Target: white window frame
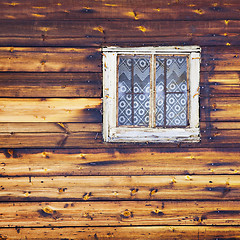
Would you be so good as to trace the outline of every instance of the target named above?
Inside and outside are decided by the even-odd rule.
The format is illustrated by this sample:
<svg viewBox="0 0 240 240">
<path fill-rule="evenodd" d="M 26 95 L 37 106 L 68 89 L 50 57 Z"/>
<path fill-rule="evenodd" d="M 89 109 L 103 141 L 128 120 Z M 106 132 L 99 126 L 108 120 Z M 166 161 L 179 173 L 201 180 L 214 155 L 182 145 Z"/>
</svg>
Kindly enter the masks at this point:
<svg viewBox="0 0 240 240">
<path fill-rule="evenodd" d="M 146 47 L 132 48 L 106 47 L 102 48 L 103 62 L 103 139 L 107 142 L 200 142 L 199 115 L 199 91 L 200 69 L 200 56 L 201 48 L 198 46 L 172 46 L 170 47 Z M 157 128 L 129 126 L 117 126 L 117 83 L 118 79 L 117 72 L 117 61 L 118 55 L 134 55 L 132 54 L 141 55 L 183 55 L 188 56 L 189 98 L 189 125 L 185 128 Z M 152 73 L 151 78 L 155 75 Z M 154 82 L 151 79 L 150 82 Z"/>
</svg>

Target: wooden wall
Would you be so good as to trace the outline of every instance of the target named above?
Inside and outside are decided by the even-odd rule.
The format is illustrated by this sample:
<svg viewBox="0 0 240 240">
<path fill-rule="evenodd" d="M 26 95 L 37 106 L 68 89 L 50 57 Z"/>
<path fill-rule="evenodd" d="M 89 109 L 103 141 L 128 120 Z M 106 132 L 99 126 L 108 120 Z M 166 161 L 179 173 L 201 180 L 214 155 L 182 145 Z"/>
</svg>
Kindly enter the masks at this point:
<svg viewBox="0 0 240 240">
<path fill-rule="evenodd" d="M 20 0 L 2 0 L 0 4 L 0 188 L 0 239 L 208 239 L 240 239 L 240 87 L 240 4 L 239 0 L 154 0 L 150 1 L 140 0 Z M 102 143 L 102 85 L 101 46 L 121 46 L 198 45 L 202 46 L 200 109 L 201 142 L 192 144 L 120 144 Z"/>
</svg>

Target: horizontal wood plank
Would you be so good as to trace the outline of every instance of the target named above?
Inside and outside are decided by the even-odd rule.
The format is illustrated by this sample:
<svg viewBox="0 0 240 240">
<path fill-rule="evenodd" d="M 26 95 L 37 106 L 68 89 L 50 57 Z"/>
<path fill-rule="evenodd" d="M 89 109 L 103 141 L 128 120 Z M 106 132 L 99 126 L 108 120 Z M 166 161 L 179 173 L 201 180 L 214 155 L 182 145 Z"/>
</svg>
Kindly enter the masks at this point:
<svg viewBox="0 0 240 240">
<path fill-rule="evenodd" d="M 1 98 L 0 101 L 0 122 L 102 122 L 102 117 L 100 112 L 102 99 L 98 98 L 37 98 Z"/>
<path fill-rule="evenodd" d="M 9 123 L 0 123 L 0 133 L 7 133 L 11 134 L 18 133 L 64 133 L 85 132 L 89 132 L 89 131 L 98 133 L 102 131 L 102 124 L 100 123 L 61 123 L 63 122 L 53 123 L 26 122 L 18 123 L 11 123 L 7 122 Z M 217 130 L 217 125 L 219 129 L 223 128 L 228 126 L 226 126 L 221 124 L 217 124 L 215 127 Z M 238 122 L 234 124 L 237 128 Z M 240 122 L 239 124 L 239 129 L 240 127 Z"/>
<path fill-rule="evenodd" d="M 13 46 L 24 47 L 27 45 L 29 47 L 74 47 L 72 48 L 81 47 L 95 47 L 99 48 L 103 46 L 119 46 L 123 47 L 156 46 L 182 46 L 188 45 L 213 46 L 239 46 L 239 37 L 237 33 L 229 33 L 227 36 L 226 33 L 218 34 L 211 33 L 203 36 L 192 36 L 191 34 L 182 36 L 173 36 L 169 35 L 165 36 L 147 36 L 125 37 L 118 36 L 114 37 L 108 37 L 91 35 L 87 35 L 83 37 L 48 37 L 44 32 L 36 37 L 29 37 L 27 38 L 23 36 L 15 37 L 17 36 L 0 37 L 0 43 L 2 47 L 9 47 Z M 137 27 L 141 28 L 141 25 Z M 21 28 L 22 26 L 18 27 Z"/>
<path fill-rule="evenodd" d="M 228 35 L 224 36 L 225 31 L 232 37 L 237 36 L 240 22 L 239 20 L 233 20 L 225 19 L 221 20 L 189 21 L 156 21 L 158 20 L 142 21 L 116 20 L 107 20 L 109 19 L 91 21 L 87 20 L 83 21 L 66 21 L 62 20 L 54 21 L 55 20 L 47 21 L 39 19 L 34 21 L 14 20 L 1 20 L 0 27 L 4 32 L 0 32 L 0 37 L 26 37 L 42 39 L 42 42 L 48 41 L 48 39 L 61 39 L 68 38 L 73 39 L 73 38 L 89 40 L 91 42 L 96 37 L 100 42 L 105 40 L 105 42 L 116 40 L 116 37 L 120 37 L 119 41 L 129 38 L 134 38 L 142 36 L 145 38 L 148 37 L 170 37 L 177 36 L 186 38 L 190 36 L 198 39 L 205 38 L 210 40 L 217 39 L 219 34 L 222 39 L 227 39 Z M 144 27 L 145 29 L 137 28 L 140 26 Z M 139 39 L 140 42 L 143 43 L 143 41 Z M 224 20 L 230 20 L 227 22 Z"/>
<path fill-rule="evenodd" d="M 216 86 L 221 85 L 225 86 L 230 85 L 236 86 L 235 85 L 239 86 L 240 84 L 240 72 L 235 71 L 231 72 L 230 71 L 228 72 L 225 71 L 221 72 L 213 71 L 215 72 L 201 72 L 200 79 L 200 84 L 205 85 L 214 85 Z"/>
<path fill-rule="evenodd" d="M 239 31 L 240 21 L 236 20 L 222 19 L 224 20 L 208 21 L 142 21 L 116 20 L 78 21 L 62 21 L 64 20 L 50 21 L 37 20 L 31 21 L 1 20 L 0 25 L 0 42 L 1 46 L 59 46 L 92 46 L 99 47 L 109 45 L 120 45 L 124 46 L 139 45 L 182 45 L 221 46 L 232 45 L 239 46 Z"/>
<path fill-rule="evenodd" d="M 0 71 L 35 72 L 101 72 L 101 55 L 100 48 L 67 48 L 45 47 L 34 47 L 36 48 L 28 47 L 0 47 Z M 215 71 L 240 71 L 240 68 L 238 62 L 238 57 L 240 54 L 240 47 L 226 47 L 218 47 L 202 48 L 202 56 L 201 71 L 207 71 L 211 73 Z"/>
<path fill-rule="evenodd" d="M 87 73 L 83 72 L 75 73 L 38 73 L 4 72 L 0 72 L 0 96 L 3 97 L 102 97 L 102 73 Z M 232 95 L 234 94 L 239 95 L 239 74 L 237 73 L 226 72 L 214 73 L 202 72 L 200 80 L 201 90 L 201 96 L 224 95 Z"/>
<path fill-rule="evenodd" d="M 28 239 L 42 240 L 43 239 L 84 239 L 95 240 L 97 239 L 102 240 L 106 239 L 127 240 L 135 239 L 144 240 L 148 239 L 155 240 L 159 240 L 159 236 L 163 239 L 172 240 L 200 240 L 198 239 L 210 240 L 218 238 L 219 239 L 236 239 L 236 240 L 240 238 L 240 233 L 239 235 L 240 228 L 236 226 L 173 226 L 146 226 L 124 227 L 67 227 L 63 228 L 53 227 L 51 228 L 47 227 L 43 229 L 41 228 L 23 228 L 19 226 L 15 228 L 0 228 L 0 236 L 4 239 L 15 239 L 19 240 Z"/>
<path fill-rule="evenodd" d="M 204 130 L 201 134 L 201 141 L 198 143 L 158 143 L 144 142 L 139 144 L 135 143 L 109 143 L 103 142 L 103 140 L 101 132 L 91 132 L 87 131 L 74 133 L 67 132 L 63 133 L 0 133 L 0 137 L 1 141 L 0 148 L 65 148 L 91 148 L 94 146 L 98 148 L 118 148 L 116 147 L 130 148 L 134 147 L 138 145 L 144 148 L 150 147 L 161 148 L 168 147 L 172 148 L 179 147 L 188 148 L 201 147 L 199 148 L 208 147 L 240 147 L 239 136 L 240 130 Z"/>
<path fill-rule="evenodd" d="M 215 175 L 202 176 L 196 175 L 194 176 L 186 175 L 184 176 L 84 176 L 28 177 L 15 177 L 1 178 L 0 197 L 0 201 L 62 201 L 72 201 L 119 200 L 207 200 L 240 200 L 240 175 Z"/>
<path fill-rule="evenodd" d="M 38 72 L 34 73 L 30 72 L 0 72 L 0 96 L 3 97 L 76 97 L 102 97 L 102 73 L 88 73 L 84 72 L 72 73 L 56 73 L 52 72 L 48 73 L 42 72 Z M 205 72 L 201 72 L 200 83 L 201 88 L 200 95 L 201 97 L 210 96 L 240 96 L 240 88 L 239 72 L 215 72 L 211 73 Z"/>
<path fill-rule="evenodd" d="M 102 91 L 102 82 L 100 73 L 84 73 L 86 72 L 78 73 L 31 73 L 0 72 L 0 96 L 3 97 L 101 97 Z"/>
<path fill-rule="evenodd" d="M 0 98 L 0 122 L 98 122 L 98 123 L 102 122 L 101 107 L 102 109 L 102 100 L 99 98 L 27 98 Z M 200 100 L 200 121 L 240 121 L 239 101 L 238 97 L 218 97 L 209 99 L 205 98 Z"/>
<path fill-rule="evenodd" d="M 217 98 L 204 99 L 200 99 L 200 121 L 239 121 L 240 117 L 239 104 L 239 98 L 235 97 L 215 97 Z"/>
<path fill-rule="evenodd" d="M 135 2 L 134 9 L 130 2 L 126 1 L 117 2 L 113 0 L 92 2 L 87 0 L 81 2 L 57 0 L 47 1 L 31 1 L 23 0 L 20 2 L 13 2 L 5 1 L 1 2 L 0 13 L 1 19 L 14 19 L 18 20 L 22 19 L 27 20 L 63 20 L 107 19 L 151 20 L 149 19 L 165 20 L 194 20 L 217 19 L 239 19 L 238 9 L 239 3 L 235 0 L 228 1 L 226 0 L 220 2 L 203 0 L 199 1 L 186 1 L 186 0 L 178 2 L 174 1 L 152 1 L 149 3 L 139 0 Z"/>
<path fill-rule="evenodd" d="M 0 226 L 3 227 L 28 226 L 28 227 L 45 226 L 51 227 L 58 226 L 117 226 L 156 225 L 213 225 L 240 225 L 240 220 L 239 201 L 214 201 L 208 202 L 204 201 L 200 202 L 192 201 L 149 201 L 145 202 L 139 201 L 125 201 L 121 202 L 117 201 L 111 202 L 106 202 L 27 202 L 5 203 L 0 203 L 0 213 L 2 214 L 0 220 Z"/>
<path fill-rule="evenodd" d="M 1 123 L 0 121 L 0 133 L 6 133 L 10 134 L 19 133 L 64 133 L 89 132 L 89 131 L 98 133 L 102 133 L 102 123 L 77 123 L 69 122 L 65 123 L 61 122 L 54 123 L 34 122 L 12 122 L 14 123 L 9 122 Z M 202 132 L 206 131 L 217 130 L 240 130 L 240 122 L 210 122 L 212 123 L 206 122 L 200 122 L 200 128 Z"/>
<path fill-rule="evenodd" d="M 236 148 L 169 148 L 140 148 L 137 146 L 127 149 L 123 148 L 109 149 L 18 149 L 10 149 L 0 150 L 0 172 L 1 176 L 33 176 L 99 176 L 97 175 L 109 176 L 113 175 L 118 176 L 124 176 L 159 175 L 163 174 L 168 175 L 192 175 L 201 174 L 205 175 L 228 174 L 240 174 L 240 151 Z"/>
<path fill-rule="evenodd" d="M 0 66 L 1 64 L 0 71 L 4 71 L 37 72 L 96 72 L 101 72 L 101 56 L 100 49 L 82 48 L 31 48 L 27 47 L 23 48 L 15 48 L 11 47 L 9 48 L 0 48 Z"/>
</svg>

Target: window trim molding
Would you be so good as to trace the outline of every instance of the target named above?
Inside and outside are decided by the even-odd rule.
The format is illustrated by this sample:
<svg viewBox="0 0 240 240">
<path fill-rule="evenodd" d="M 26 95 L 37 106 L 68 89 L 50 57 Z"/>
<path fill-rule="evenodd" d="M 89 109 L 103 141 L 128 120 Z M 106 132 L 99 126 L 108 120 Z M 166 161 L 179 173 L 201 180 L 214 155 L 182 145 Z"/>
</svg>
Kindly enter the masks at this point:
<svg viewBox="0 0 240 240">
<path fill-rule="evenodd" d="M 132 48 L 106 47 L 102 48 L 103 58 L 103 126 L 103 139 L 107 142 L 200 142 L 199 115 L 199 92 L 200 70 L 200 56 L 201 48 L 198 46 L 169 46 L 167 47 L 142 47 Z M 136 55 L 145 54 L 155 55 L 180 54 L 184 54 L 189 56 L 189 91 L 189 126 L 185 128 L 160 128 L 138 127 L 129 127 L 125 126 L 117 127 L 116 125 L 117 121 L 116 117 L 117 109 L 117 56 L 120 54 L 138 54 Z"/>
</svg>

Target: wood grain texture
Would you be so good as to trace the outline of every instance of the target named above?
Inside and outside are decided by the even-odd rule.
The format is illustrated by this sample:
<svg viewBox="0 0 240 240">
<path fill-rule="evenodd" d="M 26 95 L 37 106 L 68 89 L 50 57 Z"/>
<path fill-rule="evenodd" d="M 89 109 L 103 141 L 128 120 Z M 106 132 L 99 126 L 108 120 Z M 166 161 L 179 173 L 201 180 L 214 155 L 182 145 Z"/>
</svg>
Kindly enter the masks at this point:
<svg viewBox="0 0 240 240">
<path fill-rule="evenodd" d="M 0 25 L 1 32 L 0 35 L 0 44 L 7 47 L 18 46 L 41 47 L 46 46 L 57 47 L 55 46 L 64 47 L 97 47 L 113 45 L 130 46 L 186 45 L 217 46 L 227 46 L 225 45 L 239 46 L 239 30 L 240 20 L 230 20 L 226 19 L 215 21 L 151 21 L 108 20 L 84 21 L 65 21 L 61 20 L 55 21 L 47 21 L 37 20 L 31 21 L 1 20 Z"/>
<path fill-rule="evenodd" d="M 28 1 L 26 0 L 14 3 L 6 0 L 6 1 L 1 2 L 1 9 L 0 13 L 1 19 L 32 20 L 79 20 L 90 19 L 88 20 L 99 19 L 118 19 L 141 20 L 150 20 L 154 19 L 161 20 L 188 20 L 223 19 L 239 19 L 239 14 L 238 10 L 239 4 L 236 0 L 229 1 L 225 0 L 220 2 L 203 0 L 199 1 L 167 1 L 151 1 L 151 4 L 141 0 L 136 1 L 133 7 L 132 2 L 125 1 L 117 2 L 113 0 L 103 1 L 97 1 L 93 2 L 84 0 L 80 2 L 74 1 L 52 0 L 54 1 Z"/>
<path fill-rule="evenodd" d="M 240 84 L 240 72 L 236 71 L 230 72 L 232 71 L 226 72 L 219 72 L 215 71 L 213 72 L 202 72 L 200 76 L 200 83 L 202 84 L 219 85 L 235 85 L 239 86 Z"/>
<path fill-rule="evenodd" d="M 102 100 L 99 98 L 0 98 L 0 109 L 1 113 L 0 118 L 0 122 L 98 122 L 98 123 L 102 122 L 101 107 L 102 109 Z M 215 121 L 239 121 L 240 117 L 239 104 L 239 97 L 214 97 L 209 99 L 207 98 L 200 99 L 200 121 L 214 122 Z"/>
<path fill-rule="evenodd" d="M 2 177 L 0 180 L 1 184 L 0 189 L 0 201 L 28 201 L 84 201 L 107 200 L 115 201 L 118 200 L 240 200 L 240 175 L 194 176 L 187 175 L 183 176 L 179 176 L 83 176 L 29 177 Z"/>
<path fill-rule="evenodd" d="M 120 147 L 125 148 L 133 148 L 139 144 L 136 143 L 108 143 L 104 142 L 102 136 L 101 132 L 92 131 L 82 131 L 84 132 L 71 133 L 67 132 L 63 133 L 15 133 L 12 132 L 8 133 L 0 133 L 0 137 L 1 141 L 0 148 L 92 148 L 93 146 L 97 148 L 116 148 Z M 204 130 L 201 134 L 201 142 L 197 143 L 152 143 L 147 141 L 140 144 L 143 149 L 144 148 L 152 147 L 155 148 L 162 148 L 166 147 L 173 148 L 180 147 L 187 148 L 191 148 L 200 147 L 198 148 L 215 147 L 230 148 L 234 147 L 239 148 L 240 146 L 239 138 L 240 130 Z"/>
<path fill-rule="evenodd" d="M 219 239 L 233 239 L 237 240 L 240 239 L 240 233 L 239 235 L 240 228 L 236 226 L 186 226 L 146 226 L 124 227 L 70 227 L 64 228 L 60 227 L 53 227 L 51 228 L 47 227 L 43 229 L 41 228 L 23 228 L 19 226 L 15 228 L 0 228 L 0 236 L 3 239 L 13 239 L 22 240 L 27 238 L 30 239 L 40 239 L 38 240 L 47 239 L 84 239 L 93 240 L 100 239 L 98 240 L 113 239 L 120 240 L 138 239 L 143 240 L 148 239 L 155 240 L 159 240 L 159 237 L 166 240 L 197 240 L 201 239 L 210 240 L 218 238 Z"/>
<path fill-rule="evenodd" d="M 232 121 L 236 120 L 237 122 L 240 118 L 239 103 L 239 98 L 235 97 L 218 97 L 220 98 L 215 97 L 217 98 L 205 99 L 200 99 L 200 109 L 201 107 L 200 113 L 200 117 L 201 121 L 229 121 L 233 120 Z"/>
<path fill-rule="evenodd" d="M 68 97 L 101 97 L 102 91 L 102 82 L 100 73 L 84 73 L 86 72 L 78 73 L 32 73 L 24 72 L 26 73 L 12 72 L 0 72 L 0 96 L 3 97 Z"/>
<path fill-rule="evenodd" d="M 171 34 L 168 37 L 178 36 L 179 38 L 174 41 L 180 41 L 181 37 L 196 37 L 196 39 L 201 39 L 211 40 L 218 39 L 218 35 L 222 36 L 221 40 L 226 39 L 229 37 L 235 37 L 239 34 L 238 30 L 240 22 L 239 20 L 231 20 L 227 19 L 211 21 L 206 20 L 204 21 L 156 21 L 152 20 L 148 21 L 111 20 L 106 19 L 102 20 L 97 20 L 91 21 L 87 20 L 83 21 L 70 21 L 58 20 L 44 21 L 40 19 L 34 21 L 14 20 L 1 20 L 0 28 L 6 32 L 1 32 L 0 37 L 5 38 L 7 35 L 10 39 L 14 37 L 15 39 L 19 38 L 28 37 L 41 40 L 43 42 L 53 39 L 70 38 L 69 40 L 73 40 L 74 38 L 87 40 L 91 41 L 95 38 L 103 42 L 107 42 L 116 39 L 120 36 L 119 43 L 126 38 L 143 36 L 144 38 L 149 37 L 167 37 L 167 34 Z M 145 31 L 140 30 L 139 26 L 145 27 Z M 225 20 L 230 20 L 226 24 Z M 225 31 L 228 35 L 224 36 Z M 143 43 L 143 41 L 139 39 L 139 41 Z"/>
<path fill-rule="evenodd" d="M 88 73 L 84 72 L 72 73 L 56 73 L 52 72 L 48 73 L 42 72 L 34 72 L 36 73 L 28 72 L 0 72 L 0 97 L 54 97 L 102 97 L 102 73 Z M 211 73 L 207 72 L 201 72 L 200 83 L 201 88 L 200 97 L 225 96 L 240 96 L 240 87 L 239 72 L 215 72 Z"/>
<path fill-rule="evenodd" d="M 102 131 L 102 124 L 100 123 L 61 123 L 63 122 L 53 123 L 26 122 L 16 123 L 12 123 L 6 122 L 8 123 L 0 123 L 0 133 L 7 133 L 11 134 L 18 133 L 64 133 L 85 132 L 89 132 L 89 131 L 98 133 Z M 224 127 L 228 127 L 223 124 L 216 125 L 215 128 L 218 129 L 224 129 Z M 238 126 L 238 122 L 236 122 L 234 126 Z M 240 125 L 239 123 L 239 127 L 240 129 Z"/>
<path fill-rule="evenodd" d="M 0 122 L 101 122 L 102 117 L 100 112 L 102 99 L 98 98 L 58 98 L 0 98 L 0 110 L 1 108 Z"/>
<path fill-rule="evenodd" d="M 101 55 L 100 48 L 70 48 L 36 47 L 35 48 L 29 47 L 0 47 L 0 71 L 41 72 L 92 72 L 101 72 Z M 211 73 L 215 71 L 240 71 L 238 58 L 240 55 L 240 47 L 229 47 L 225 46 L 223 47 L 216 47 L 202 48 L 202 56 L 201 71 L 206 71 Z"/>
<path fill-rule="evenodd" d="M 11 47 L 9 48 L 0 48 L 0 66 L 1 64 L 0 71 L 40 72 L 77 72 L 81 71 L 90 72 L 97 72 L 101 71 L 101 58 L 100 49 L 82 48 L 28 48 L 30 47 L 22 48 L 15 48 Z"/>
<path fill-rule="evenodd" d="M 52 123 L 46 122 L 48 123 L 40 122 L 7 122 L 1 123 L 0 121 L 0 133 L 6 133 L 10 134 L 19 133 L 64 133 L 87 132 L 89 131 L 98 133 L 102 133 L 102 123 L 92 123 L 62 122 Z M 204 131 L 219 130 L 240 130 L 240 122 L 210 122 L 212 123 L 206 122 L 200 122 L 200 128 L 204 133 Z"/>
<path fill-rule="evenodd" d="M 108 201 L 106 202 L 27 202 L 5 203 L 0 203 L 0 211 L 1 215 L 0 224 L 1 227 L 30 226 L 28 227 L 45 226 L 51 227 L 58 226 L 125 226 L 148 225 L 150 224 L 154 226 L 167 225 L 227 225 L 231 226 L 235 225 L 239 225 L 240 221 L 239 214 L 240 216 L 239 201 L 198 201 L 136 201 Z"/>
<path fill-rule="evenodd" d="M 32 177 L 37 176 L 41 177 L 52 176 L 119 176 L 164 175 L 193 175 L 202 174 L 200 175 L 240 174 L 240 151 L 236 148 L 208 148 L 184 148 L 140 148 L 136 145 L 129 149 L 120 148 L 110 149 L 96 149 L 93 144 L 91 149 L 10 149 L 0 150 L 0 175 L 8 177 L 21 176 Z"/>
</svg>

